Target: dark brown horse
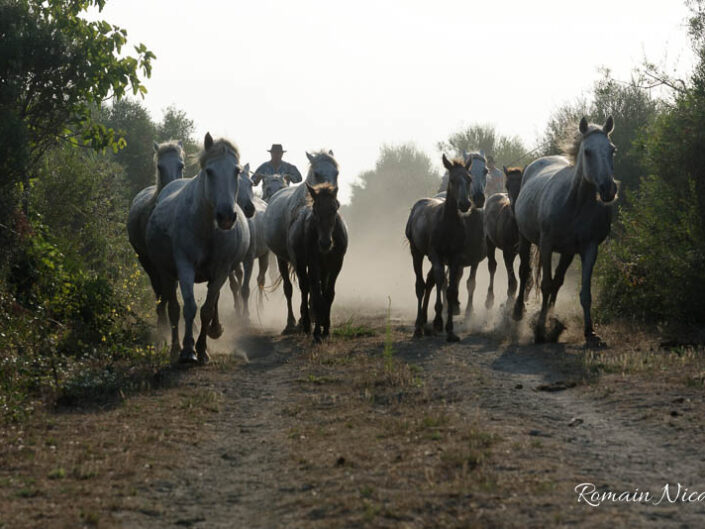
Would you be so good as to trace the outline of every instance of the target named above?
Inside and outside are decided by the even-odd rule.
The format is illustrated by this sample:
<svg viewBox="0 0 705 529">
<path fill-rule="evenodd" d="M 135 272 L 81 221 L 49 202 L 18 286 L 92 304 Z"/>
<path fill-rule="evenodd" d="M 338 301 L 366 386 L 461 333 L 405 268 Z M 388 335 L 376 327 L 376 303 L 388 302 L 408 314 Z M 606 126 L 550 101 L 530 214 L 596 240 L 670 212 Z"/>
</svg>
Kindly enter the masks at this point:
<svg viewBox="0 0 705 529">
<path fill-rule="evenodd" d="M 436 314 L 433 324 L 435 331 L 440 332 L 443 328 L 441 292 L 445 274 L 445 266 L 449 267 L 449 281 L 447 290 L 448 314 L 446 325 L 447 340 L 452 342 L 460 340 L 453 330 L 453 308 L 458 302 L 458 284 L 462 270 L 462 259 L 465 242 L 465 228 L 461 213 L 467 212 L 471 205 L 469 194 L 472 179 L 469 172 L 472 161 L 450 160 L 443 154 L 443 164 L 450 174 L 446 199 L 426 198 L 417 201 L 412 208 L 406 227 L 406 236 L 409 241 L 416 278 L 417 314 L 414 336 L 418 337 L 423 334 L 423 328 L 427 320 L 427 313 L 422 303 L 427 286 L 423 276 L 423 259 L 426 255 L 432 263 L 434 282 L 438 286 L 435 307 Z"/>
<path fill-rule="evenodd" d="M 504 172 L 507 180 L 507 193 L 495 193 L 487 199 L 484 209 L 484 228 L 486 239 L 490 280 L 485 304 L 488 309 L 492 307 L 494 302 L 494 277 L 497 266 L 497 262 L 495 258 L 495 249 L 499 248 L 502 252 L 508 278 L 508 287 L 507 294 L 508 302 L 513 301 L 517 287 L 517 281 L 514 271 L 514 261 L 518 251 L 519 235 L 514 214 L 514 205 L 520 192 L 522 176 L 522 169 L 518 167 L 505 168 Z"/>
<path fill-rule="evenodd" d="M 343 264 L 348 242 L 347 230 L 344 221 L 338 212 L 340 205 L 337 199 L 338 186 L 328 183 L 324 183 L 313 186 L 305 182 L 311 198 L 300 211 L 289 229 L 288 236 L 289 257 L 296 273 L 301 293 L 301 330 L 309 335 L 312 315 L 314 326 L 314 341 L 318 343 L 329 335 L 331 306 L 335 295 L 335 284 Z M 289 280 L 287 262 L 279 258 L 279 267 L 285 285 Z"/>
</svg>

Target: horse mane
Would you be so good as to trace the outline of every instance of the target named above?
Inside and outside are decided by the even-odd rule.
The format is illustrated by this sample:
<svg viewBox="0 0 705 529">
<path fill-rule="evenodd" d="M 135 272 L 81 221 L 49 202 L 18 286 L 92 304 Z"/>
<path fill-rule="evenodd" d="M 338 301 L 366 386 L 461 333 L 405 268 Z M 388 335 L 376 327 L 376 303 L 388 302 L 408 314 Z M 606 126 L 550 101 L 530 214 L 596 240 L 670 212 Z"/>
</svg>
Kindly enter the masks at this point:
<svg viewBox="0 0 705 529">
<path fill-rule="evenodd" d="M 465 161 L 461 158 L 463 157 L 456 157 L 447 160 L 453 165 L 453 168 L 465 168 Z"/>
<path fill-rule="evenodd" d="M 466 153 L 467 155 L 466 161 L 470 159 L 475 159 L 482 160 L 486 164 L 487 162 L 486 157 L 479 151 L 471 151 Z"/>
<path fill-rule="evenodd" d="M 234 154 L 239 160 L 240 156 L 238 148 L 231 142 L 225 139 L 221 138 L 213 142 L 213 144 L 209 149 L 201 151 L 198 156 L 198 161 L 201 168 L 203 168 L 208 161 L 214 158 L 230 152 Z"/>
<path fill-rule="evenodd" d="M 311 165 L 312 167 L 316 163 L 324 161 L 327 161 L 331 163 L 338 169 L 338 163 L 335 159 L 329 152 L 324 149 L 321 149 L 310 154 L 313 158 Z"/>
<path fill-rule="evenodd" d="M 506 172 L 507 176 L 511 174 L 517 174 L 522 177 L 523 171 L 524 170 L 520 167 L 507 167 Z"/>
<path fill-rule="evenodd" d="M 317 184 L 311 187 L 315 190 L 317 195 L 326 195 L 329 197 L 334 197 L 338 189 L 337 186 L 329 182 L 322 182 L 324 183 Z M 306 204 L 311 207 L 313 203 L 313 198 L 310 192 L 307 192 Z"/>
<path fill-rule="evenodd" d="M 579 131 L 573 133 L 568 132 L 562 140 L 558 144 L 563 155 L 567 158 L 571 165 L 575 165 L 577 161 L 577 157 L 583 139 L 595 132 L 603 132 L 602 126 L 592 123 L 591 123 L 584 134 Z"/>
<path fill-rule="evenodd" d="M 155 198 L 163 187 L 163 185 L 160 179 L 160 175 L 157 164 L 160 157 L 165 154 L 171 152 L 176 152 L 181 158 L 183 160 L 185 156 L 184 149 L 178 140 L 169 140 L 159 144 L 154 156 L 155 178 L 155 183 L 156 189 Z"/>
</svg>

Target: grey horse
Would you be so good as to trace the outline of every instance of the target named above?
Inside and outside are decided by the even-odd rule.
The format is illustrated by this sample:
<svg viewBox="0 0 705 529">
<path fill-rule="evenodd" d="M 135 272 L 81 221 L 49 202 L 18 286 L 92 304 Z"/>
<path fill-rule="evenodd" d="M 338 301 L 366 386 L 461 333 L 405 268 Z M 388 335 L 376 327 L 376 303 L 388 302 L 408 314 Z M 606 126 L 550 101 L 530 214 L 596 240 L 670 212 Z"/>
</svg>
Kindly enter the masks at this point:
<svg viewBox="0 0 705 529">
<path fill-rule="evenodd" d="M 169 141 L 159 144 L 153 141 L 154 155 L 156 166 L 156 183 L 139 192 L 132 201 L 128 215 L 127 228 L 129 240 L 138 256 L 139 261 L 149 278 L 157 300 L 158 327 L 162 328 L 166 326 L 166 300 L 161 291 L 161 283 L 156 270 L 149 258 L 148 254 L 145 234 L 148 220 L 156 204 L 159 193 L 166 185 L 175 180 L 182 178 L 184 166 L 184 153 L 181 141 Z"/>
<path fill-rule="evenodd" d="M 447 291 L 448 307 L 448 315 L 445 327 L 448 341 L 458 341 L 459 337 L 453 332 L 453 307 L 457 306 L 457 288 L 462 268 L 462 259 L 465 242 L 465 230 L 462 215 L 471 208 L 469 193 L 472 181 L 469 171 L 472 160 L 449 160 L 443 153 L 442 161 L 449 174 L 447 195 L 445 199 L 435 198 L 425 198 L 416 202 L 412 208 L 406 225 L 405 234 L 409 242 L 416 279 L 417 313 L 414 337 L 421 337 L 427 318 L 427 303 L 422 302 L 428 289 L 429 295 L 433 284 L 438 286 L 435 308 L 436 314 L 433 324 L 435 331 L 440 332 L 443 328 L 441 291 L 445 282 L 445 266 L 449 267 L 449 279 Z M 428 257 L 432 265 L 428 282 L 431 286 L 424 282 L 423 273 L 423 262 L 424 256 Z"/>
<path fill-rule="evenodd" d="M 518 167 L 505 168 L 503 168 L 506 178 L 508 193 L 496 193 L 487 198 L 484 209 L 484 226 L 487 246 L 488 266 L 490 278 L 485 305 L 488 309 L 492 307 L 494 302 L 494 279 L 497 263 L 495 256 L 495 249 L 499 248 L 502 252 L 508 278 L 508 288 L 507 293 L 508 303 L 513 302 L 517 287 L 517 281 L 514 271 L 514 261 L 518 251 L 519 235 L 514 213 L 515 204 L 521 188 L 522 174 L 522 169 Z"/>
<path fill-rule="evenodd" d="M 249 299 L 250 289 L 249 285 L 254 266 L 254 261 L 258 259 L 259 269 L 257 280 L 258 287 L 261 293 L 265 283 L 265 275 L 269 265 L 269 257 L 270 253 L 264 239 L 264 213 L 268 203 L 253 194 L 253 182 L 250 177 L 249 164 L 245 164 L 240 177 L 237 202 L 246 215 L 250 232 L 250 244 L 246 255 L 243 261 L 234 263 L 229 276 L 229 283 L 233 295 L 236 311 L 242 314 L 245 321 L 249 321 Z M 250 207 L 254 208 L 254 212 L 249 211 Z M 240 307 L 240 297 L 242 302 Z"/>
<path fill-rule="evenodd" d="M 178 331 L 179 307 L 176 297 L 176 283 L 179 283 L 184 304 L 185 334 L 180 355 L 180 362 L 207 362 L 209 358 L 206 345 L 207 335 L 216 339 L 224 332 L 218 318 L 217 307 L 219 292 L 234 262 L 244 259 L 250 244 L 250 232 L 244 214 L 236 202 L 240 172 L 238 148 L 224 138 L 216 141 L 207 132 L 204 143 L 204 149 L 199 156 L 200 171 L 195 177 L 173 181 L 162 190 L 147 226 L 146 239 L 149 256 L 162 280 L 162 291 L 169 301 L 169 315 L 172 332 L 172 351 L 179 350 L 179 336 Z M 197 310 L 193 287 L 196 282 L 207 282 L 207 297 L 201 309 L 201 329 L 194 351 L 193 323 Z"/>
<path fill-rule="evenodd" d="M 287 187 L 288 188 L 287 179 L 281 175 L 277 174 L 272 175 L 265 175 L 262 179 L 262 199 L 268 203 L 276 192 Z"/>
<path fill-rule="evenodd" d="M 306 186 L 301 185 L 294 187 L 288 187 L 277 192 L 272 198 L 267 207 L 265 214 L 265 241 L 270 250 L 276 255 L 279 269 L 284 286 L 284 290 L 287 301 L 287 323 L 283 332 L 287 333 L 296 331 L 296 321 L 294 317 L 291 301 L 293 290 L 288 271 L 290 257 L 288 244 L 289 228 L 306 204 L 309 194 Z M 336 187 L 339 173 L 338 163 L 333 156 L 332 151 L 320 151 L 312 154 L 306 153 L 310 165 L 305 182 L 312 186 L 328 182 Z"/>
<path fill-rule="evenodd" d="M 472 179 L 472 183 L 470 193 L 474 204 L 476 208 L 481 208 L 484 206 L 485 196 L 484 194 L 488 175 L 487 163 L 484 151 L 463 151 L 463 158 L 465 163 L 472 162 L 470 169 L 470 174 Z M 448 183 L 448 173 L 446 172 L 442 179 L 438 193 L 435 198 L 445 198 L 445 195 Z"/>
<path fill-rule="evenodd" d="M 576 253 L 580 255 L 582 266 L 582 280 L 580 299 L 584 314 L 584 333 L 587 346 L 599 346 L 604 344 L 594 331 L 591 316 L 591 278 L 600 243 L 609 235 L 612 213 L 611 205 L 617 194 L 613 159 L 616 149 L 608 137 L 614 127 L 614 120 L 610 115 L 603 126 L 588 123 L 585 117 L 581 119 L 578 132 L 567 150 L 568 159 L 561 156 L 551 156 L 538 159 L 527 166 L 524 172 L 521 191 L 516 201 L 515 214 L 520 237 L 519 248 L 520 260 L 520 287 L 514 310 L 514 318 L 519 319 L 523 316 L 525 287 L 531 273 L 530 248 L 532 243 L 538 245 L 540 265 L 537 275 L 544 273 L 541 282 L 542 304 L 536 331 L 536 340 L 540 342 L 546 339 L 545 323 L 548 311 L 555 304 L 557 293 L 564 280 L 565 274 Z M 551 272 L 552 252 L 560 253 L 560 259 L 553 278 Z"/>
</svg>

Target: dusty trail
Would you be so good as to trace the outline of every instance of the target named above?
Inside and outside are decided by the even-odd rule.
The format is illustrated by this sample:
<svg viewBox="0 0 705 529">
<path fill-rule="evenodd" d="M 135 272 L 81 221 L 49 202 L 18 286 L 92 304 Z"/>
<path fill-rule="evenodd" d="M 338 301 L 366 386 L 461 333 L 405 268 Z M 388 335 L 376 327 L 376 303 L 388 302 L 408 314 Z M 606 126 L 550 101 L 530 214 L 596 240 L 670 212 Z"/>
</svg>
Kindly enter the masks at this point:
<svg viewBox="0 0 705 529">
<path fill-rule="evenodd" d="M 214 438 L 188 450 L 171 473 L 137 490 L 149 507 L 116 513 L 126 527 L 463 527 L 472 523 L 490 527 L 702 527 L 705 503 L 647 505 L 608 502 L 597 508 L 578 503 L 574 486 L 587 481 L 602 490 L 623 491 L 650 490 L 658 498 L 665 483 L 704 490 L 705 460 L 699 448 L 703 431 L 701 390 L 655 384 L 644 388 L 618 378 L 598 384 L 580 384 L 588 375 L 576 359 L 582 348 L 571 345 L 503 345 L 488 337 L 464 335 L 460 344 L 447 345 L 439 336 L 412 341 L 410 325 L 396 324 L 392 330 L 396 359 L 414 366 L 424 387 L 424 398 L 405 407 L 393 401 L 407 399 L 408 389 L 359 402 L 361 387 L 350 382 L 349 362 L 363 355 L 378 355 L 384 344 L 384 328 L 377 317 L 364 322 L 377 331 L 374 337 L 347 341 L 336 337 L 328 348 L 333 361 L 312 367 L 308 340 L 260 333 L 241 339 L 237 346 L 249 356 L 249 363 L 238 365 L 219 376 L 211 389 L 223 396 L 220 411 L 213 419 Z M 438 469 L 446 468 L 451 447 L 443 442 L 469 424 L 492 431 L 501 439 L 483 471 L 492 482 L 476 490 L 464 484 L 458 491 L 445 491 Z M 432 436 L 386 433 L 392 424 L 430 424 L 430 410 L 439 410 L 444 418 Z M 365 447 L 357 430 L 380 427 Z M 403 457 L 409 466 L 392 466 Z"/>
</svg>

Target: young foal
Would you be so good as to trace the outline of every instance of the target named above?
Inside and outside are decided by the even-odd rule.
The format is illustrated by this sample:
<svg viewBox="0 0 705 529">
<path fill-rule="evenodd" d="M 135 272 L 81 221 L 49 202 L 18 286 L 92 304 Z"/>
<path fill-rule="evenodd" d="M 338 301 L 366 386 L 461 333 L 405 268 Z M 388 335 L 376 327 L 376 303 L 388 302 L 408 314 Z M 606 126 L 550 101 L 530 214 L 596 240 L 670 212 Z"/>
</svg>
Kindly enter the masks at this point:
<svg viewBox="0 0 705 529">
<path fill-rule="evenodd" d="M 468 196 L 472 180 L 468 171 L 472 163 L 472 158 L 465 163 L 460 160 L 448 160 L 444 153 L 442 160 L 445 167 L 449 172 L 449 181 L 446 199 L 428 198 L 421 199 L 412 207 L 405 231 L 410 246 L 416 278 L 417 316 L 414 337 L 422 336 L 427 317 L 423 304 L 423 299 L 426 287 L 423 276 L 423 259 L 426 255 L 432 263 L 435 282 L 438 286 L 435 308 L 434 330 L 441 331 L 443 327 L 441 291 L 444 282 L 445 266 L 449 267 L 449 282 L 447 290 L 448 310 L 446 329 L 448 342 L 459 341 L 458 337 L 453 331 L 452 313 L 454 305 L 457 305 L 459 277 L 462 271 L 462 257 L 465 241 L 465 228 L 461 215 L 470 209 L 471 204 Z"/>
<path fill-rule="evenodd" d="M 305 206 L 289 228 L 288 241 L 290 260 L 296 272 L 301 294 L 301 323 L 303 332 L 310 333 L 311 317 L 309 310 L 309 300 L 315 326 L 313 340 L 317 343 L 329 335 L 331 306 L 335 295 L 335 283 L 342 266 L 348 242 L 346 225 L 338 212 L 340 205 L 337 199 L 337 187 L 329 183 L 324 183 L 313 186 L 305 183 L 312 200 Z"/>
<path fill-rule="evenodd" d="M 509 168 L 505 166 L 504 171 L 506 178 L 508 193 L 497 193 L 490 196 L 485 203 L 484 212 L 484 226 L 486 238 L 490 279 L 486 301 L 486 308 L 491 308 L 494 302 L 493 284 L 497 263 L 495 256 L 495 249 L 499 248 L 502 252 L 508 278 L 508 288 L 507 293 L 508 303 L 513 300 L 517 287 L 517 281 L 514 271 L 514 261 L 518 251 L 519 236 L 514 215 L 514 206 L 520 191 L 522 176 L 522 169 L 518 167 Z"/>
</svg>

